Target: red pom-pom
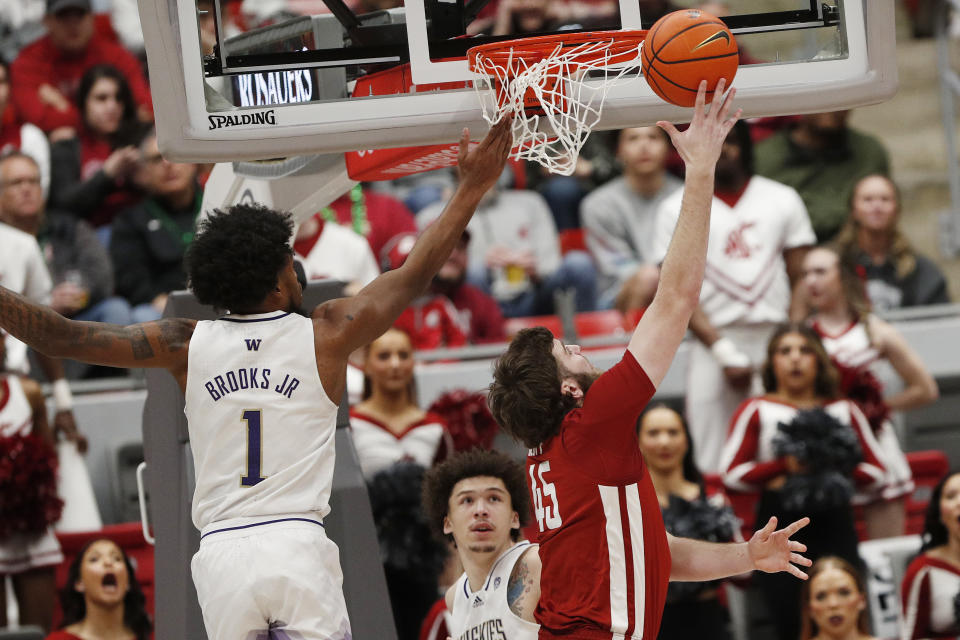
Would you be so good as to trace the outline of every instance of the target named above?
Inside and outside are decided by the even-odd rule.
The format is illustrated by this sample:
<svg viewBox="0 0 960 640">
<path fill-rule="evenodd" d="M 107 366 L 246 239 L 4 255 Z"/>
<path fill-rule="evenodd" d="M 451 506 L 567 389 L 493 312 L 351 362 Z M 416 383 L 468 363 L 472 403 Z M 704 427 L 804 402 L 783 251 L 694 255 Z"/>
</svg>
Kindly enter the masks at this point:
<svg viewBox="0 0 960 640">
<path fill-rule="evenodd" d="M 499 429 L 488 408 L 484 394 L 460 389 L 447 392 L 440 397 L 429 407 L 429 411 L 443 417 L 447 423 L 455 451 L 463 451 L 478 447 L 489 450 Z"/>
<path fill-rule="evenodd" d="M 841 375 L 840 386 L 842 394 L 858 406 L 864 414 L 874 432 L 878 431 L 882 425 L 889 417 L 890 411 L 883 398 L 883 386 L 875 376 L 867 369 L 863 367 L 846 367 L 834 361 Z"/>
<path fill-rule="evenodd" d="M 16 533 L 31 535 L 41 533 L 60 518 L 64 502 L 58 497 L 56 477 L 58 462 L 55 450 L 36 433 L 24 436 L 18 435 L 0 438 L 0 512 L 3 516 L 0 520 L 0 542 Z"/>
</svg>

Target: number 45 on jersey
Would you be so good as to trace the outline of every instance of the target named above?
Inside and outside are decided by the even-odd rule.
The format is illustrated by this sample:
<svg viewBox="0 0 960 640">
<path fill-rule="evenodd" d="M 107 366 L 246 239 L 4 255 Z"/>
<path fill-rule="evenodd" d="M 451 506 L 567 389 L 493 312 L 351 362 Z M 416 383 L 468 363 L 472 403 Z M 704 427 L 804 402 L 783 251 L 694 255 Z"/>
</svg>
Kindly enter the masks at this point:
<svg viewBox="0 0 960 640">
<path fill-rule="evenodd" d="M 530 483 L 535 513 L 540 533 L 547 529 L 552 530 L 558 528 L 562 525 L 562 519 L 559 512 L 559 502 L 556 492 L 555 485 L 545 480 L 544 474 L 550 471 L 550 461 L 546 461 L 529 465 Z"/>
</svg>

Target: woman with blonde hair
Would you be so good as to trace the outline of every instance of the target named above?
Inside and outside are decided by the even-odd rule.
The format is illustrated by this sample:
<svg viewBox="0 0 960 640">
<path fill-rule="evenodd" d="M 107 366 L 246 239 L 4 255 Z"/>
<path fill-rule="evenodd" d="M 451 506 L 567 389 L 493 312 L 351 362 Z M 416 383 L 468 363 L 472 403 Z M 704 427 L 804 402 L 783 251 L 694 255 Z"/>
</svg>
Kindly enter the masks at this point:
<svg viewBox="0 0 960 640">
<path fill-rule="evenodd" d="M 874 538 L 903 535 L 905 521 L 905 498 L 914 490 L 912 475 L 890 419 L 890 411 L 900 411 L 926 405 L 938 397 L 938 386 L 918 356 L 896 329 L 870 312 L 870 304 L 865 295 L 863 282 L 853 268 L 833 248 L 819 247 L 808 252 L 803 264 L 803 284 L 807 300 L 813 310 L 810 322 L 841 374 L 841 393 L 855 401 L 865 413 L 881 449 L 881 459 L 886 470 L 886 479 L 879 492 L 858 494 L 856 502 L 863 505 L 868 536 Z M 905 385 L 902 391 L 884 395 L 884 389 L 872 371 L 883 360 L 887 360 Z"/>
<path fill-rule="evenodd" d="M 867 592 L 862 575 L 848 561 L 836 556 L 825 556 L 814 563 L 808 573 L 809 579 L 803 585 L 801 598 L 802 614 L 802 631 L 801 640 L 874 640 L 869 631 Z"/>
<path fill-rule="evenodd" d="M 864 177 L 856 183 L 851 196 L 849 218 L 833 242 L 842 259 L 862 269 L 867 282 L 867 292 L 873 307 L 881 311 L 902 307 L 949 303 L 946 280 L 940 270 L 931 260 L 916 252 L 899 227 L 901 205 L 899 189 L 889 177 L 874 174 Z"/>
</svg>

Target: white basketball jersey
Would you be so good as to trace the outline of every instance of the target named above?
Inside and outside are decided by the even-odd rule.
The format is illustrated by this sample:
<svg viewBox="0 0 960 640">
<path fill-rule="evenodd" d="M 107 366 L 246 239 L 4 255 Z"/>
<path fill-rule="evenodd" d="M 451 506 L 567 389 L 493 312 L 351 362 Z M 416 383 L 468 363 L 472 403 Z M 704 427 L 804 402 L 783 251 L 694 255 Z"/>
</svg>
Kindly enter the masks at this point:
<svg viewBox="0 0 960 640">
<path fill-rule="evenodd" d="M 851 325 L 839 335 L 831 335 L 825 332 L 819 324 L 815 322 L 811 326 L 820 337 L 827 354 L 836 362 L 843 366 L 853 368 L 868 367 L 880 358 L 880 353 L 872 344 L 864 322 L 859 322 Z"/>
<path fill-rule="evenodd" d="M 335 457 L 334 444 L 337 407 L 326 395 L 317 370 L 312 320 L 295 314 L 276 312 L 261 314 L 227 316 L 214 321 L 199 321 L 189 344 L 185 410 L 196 471 L 196 487 L 193 500 L 193 521 L 197 528 L 230 518 L 317 512 L 321 518 L 328 512 Z"/>
<path fill-rule="evenodd" d="M 521 541 L 505 551 L 495 562 L 482 588 L 471 593 L 468 577 L 465 572 L 455 585 L 455 593 L 449 630 L 452 640 L 537 640 L 540 625 L 522 619 L 511 611 L 507 596 L 509 579 L 516 563 L 532 545 L 526 541 Z"/>
<path fill-rule="evenodd" d="M 0 403 L 0 437 L 10 437 L 16 435 L 26 436 L 31 432 L 33 423 L 33 412 L 29 402 L 23 390 L 19 376 L 15 375 L 0 376 L 0 387 L 3 391 L 4 398 Z"/>
</svg>

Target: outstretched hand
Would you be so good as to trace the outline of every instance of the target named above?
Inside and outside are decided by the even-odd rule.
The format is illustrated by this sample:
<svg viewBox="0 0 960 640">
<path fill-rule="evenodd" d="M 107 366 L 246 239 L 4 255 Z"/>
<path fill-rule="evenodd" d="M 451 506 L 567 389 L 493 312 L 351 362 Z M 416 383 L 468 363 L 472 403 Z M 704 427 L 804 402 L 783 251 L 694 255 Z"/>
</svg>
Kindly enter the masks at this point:
<svg viewBox="0 0 960 640">
<path fill-rule="evenodd" d="M 790 539 L 797 531 L 809 524 L 810 519 L 805 517 L 780 530 L 776 530 L 777 518 L 772 516 L 763 528 L 755 532 L 748 543 L 748 550 L 755 569 L 769 573 L 787 571 L 799 579 L 806 580 L 808 575 L 795 565 L 810 567 L 813 562 L 801 554 L 807 550 L 806 545 Z"/>
<path fill-rule="evenodd" d="M 512 117 L 505 116 L 491 127 L 484 139 L 472 149 L 470 147 L 469 130 L 464 127 L 459 144 L 458 165 L 458 175 L 461 184 L 478 186 L 485 192 L 494 185 L 501 174 L 512 145 Z"/>
<path fill-rule="evenodd" d="M 696 167 L 712 171 L 718 159 L 724 141 L 743 111 L 739 108 L 730 119 L 728 117 L 737 89 L 731 89 L 724 97 L 725 79 L 720 78 L 714 94 L 715 98 L 708 108 L 706 104 L 706 81 L 702 81 L 698 90 L 693 118 L 688 128 L 682 133 L 671 123 L 663 121 L 656 123 L 669 135 L 674 146 L 684 161 L 688 171 Z"/>
</svg>

